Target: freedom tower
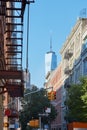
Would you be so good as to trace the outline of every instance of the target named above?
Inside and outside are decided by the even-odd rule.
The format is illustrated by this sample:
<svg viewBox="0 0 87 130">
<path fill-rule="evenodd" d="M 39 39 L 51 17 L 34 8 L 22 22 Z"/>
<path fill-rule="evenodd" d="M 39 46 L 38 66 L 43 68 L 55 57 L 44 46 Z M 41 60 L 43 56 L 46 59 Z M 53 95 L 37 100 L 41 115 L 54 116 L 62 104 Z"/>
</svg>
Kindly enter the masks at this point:
<svg viewBox="0 0 87 130">
<path fill-rule="evenodd" d="M 54 51 L 52 51 L 52 40 L 50 40 L 50 51 L 48 51 L 45 55 L 45 75 L 46 77 L 48 73 L 54 70 L 57 66 L 57 57 Z"/>
</svg>

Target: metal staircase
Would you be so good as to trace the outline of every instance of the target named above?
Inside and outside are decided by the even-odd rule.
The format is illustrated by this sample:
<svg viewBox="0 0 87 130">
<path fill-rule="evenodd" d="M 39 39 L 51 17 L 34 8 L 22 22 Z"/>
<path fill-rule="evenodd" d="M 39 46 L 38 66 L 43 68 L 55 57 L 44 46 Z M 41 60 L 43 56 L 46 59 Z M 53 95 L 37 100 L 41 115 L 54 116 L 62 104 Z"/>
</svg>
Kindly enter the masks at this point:
<svg viewBox="0 0 87 130">
<path fill-rule="evenodd" d="M 24 87 L 23 82 L 23 71 L 22 67 L 23 53 L 23 17 L 26 4 L 29 4 L 35 1 L 19 0 L 0 0 L 0 17 L 3 19 L 4 23 L 4 28 L 2 25 L 3 31 L 4 29 L 4 33 L 5 34 L 1 34 L 0 32 L 0 37 L 3 37 L 3 35 L 4 35 L 4 38 L 3 43 L 4 47 L 3 47 L 4 52 L 3 56 L 5 67 L 1 69 L 0 67 L 0 80 L 4 79 L 5 82 L 3 86 L 0 86 L 2 88 L 2 92 L 1 90 L 0 94 L 7 92 L 8 92 L 11 97 L 19 97 L 23 96 Z M 6 89 L 6 90 L 4 89 L 5 87 Z"/>
<path fill-rule="evenodd" d="M 6 7 L 6 17 L 5 15 L 6 23 L 6 45 L 7 49 L 6 53 L 7 53 L 6 61 L 6 65 L 7 69 L 14 70 L 22 70 L 22 56 L 23 40 L 23 20 L 22 22 L 23 16 L 21 14 L 22 8 L 21 10 L 21 5 L 20 3 L 20 7 L 17 8 L 16 5 L 17 1 L 16 3 L 14 2 L 12 2 L 12 5 Z M 8 12 L 12 12 L 11 14 Z"/>
</svg>

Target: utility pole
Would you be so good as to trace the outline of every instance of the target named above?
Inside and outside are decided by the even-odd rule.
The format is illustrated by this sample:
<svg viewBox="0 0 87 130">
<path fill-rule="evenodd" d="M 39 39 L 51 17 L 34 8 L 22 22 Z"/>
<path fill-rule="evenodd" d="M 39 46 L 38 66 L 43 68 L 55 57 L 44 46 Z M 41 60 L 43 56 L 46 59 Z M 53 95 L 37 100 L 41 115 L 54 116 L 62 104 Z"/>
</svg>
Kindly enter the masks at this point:
<svg viewBox="0 0 87 130">
<path fill-rule="evenodd" d="M 39 126 L 40 130 L 42 129 L 41 121 L 41 117 L 46 116 L 47 118 L 49 114 L 48 113 L 44 113 L 42 114 L 38 114 L 39 116 Z"/>
<path fill-rule="evenodd" d="M 39 116 L 39 126 L 40 130 L 41 130 L 41 116 Z"/>
</svg>

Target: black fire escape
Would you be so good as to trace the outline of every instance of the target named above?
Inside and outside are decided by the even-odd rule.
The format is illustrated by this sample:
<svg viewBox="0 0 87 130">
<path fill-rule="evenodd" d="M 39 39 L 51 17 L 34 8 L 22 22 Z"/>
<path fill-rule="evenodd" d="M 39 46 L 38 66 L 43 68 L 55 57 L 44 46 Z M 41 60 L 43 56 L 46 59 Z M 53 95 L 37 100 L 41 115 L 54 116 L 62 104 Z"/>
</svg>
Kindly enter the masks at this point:
<svg viewBox="0 0 87 130">
<path fill-rule="evenodd" d="M 3 37 L 2 45 L 2 49 L 4 53 L 2 55 L 4 58 L 2 67 L 3 66 L 5 66 L 0 68 L 0 80 L 4 80 L 3 83 L 5 85 L 0 86 L 2 89 L 2 91 L 0 93 L 1 94 L 8 92 L 11 97 L 22 97 L 23 95 L 24 90 L 23 77 L 23 70 L 22 65 L 23 61 L 23 21 L 23 17 L 26 5 L 27 4 L 29 4 L 35 1 L 19 0 L 0 0 L 0 17 L 3 19 L 4 23 L 3 22 L 4 28 L 4 38 L 2 32 L 0 34 L 0 42 L 2 37 Z"/>
</svg>

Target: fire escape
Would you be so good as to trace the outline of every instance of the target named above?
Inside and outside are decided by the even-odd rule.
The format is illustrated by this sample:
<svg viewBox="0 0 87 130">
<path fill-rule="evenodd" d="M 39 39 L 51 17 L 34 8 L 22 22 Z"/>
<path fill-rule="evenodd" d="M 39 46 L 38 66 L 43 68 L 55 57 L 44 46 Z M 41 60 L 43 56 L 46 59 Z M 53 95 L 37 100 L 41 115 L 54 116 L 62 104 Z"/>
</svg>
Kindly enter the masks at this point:
<svg viewBox="0 0 87 130">
<path fill-rule="evenodd" d="M 65 68 L 64 73 L 68 75 L 71 73 L 71 68 L 69 66 L 69 60 L 72 56 L 73 55 L 73 51 L 70 49 L 69 49 L 65 52 L 64 56 L 64 60 L 65 59 L 67 64 Z"/>
<path fill-rule="evenodd" d="M 11 98 L 12 97 L 22 97 L 23 95 L 24 90 L 23 77 L 23 70 L 22 66 L 23 54 L 23 17 L 26 5 L 26 4 L 30 4 L 30 2 L 34 2 L 35 1 L 19 0 L 0 0 L 0 17 L 2 17 L 4 21 L 4 38 L 3 35 L 3 31 L 0 31 L 0 43 L 2 39 L 2 43 L 0 50 L 2 54 L 3 59 L 3 65 L 1 66 L 5 66 L 0 68 L 0 80 L 3 81 L 3 85 L 0 86 L 1 90 L 0 94 L 6 93 L 7 91 Z M 3 37 L 3 41 L 2 38 L 2 36 Z M 1 58 L 0 61 L 1 63 Z"/>
</svg>

